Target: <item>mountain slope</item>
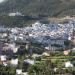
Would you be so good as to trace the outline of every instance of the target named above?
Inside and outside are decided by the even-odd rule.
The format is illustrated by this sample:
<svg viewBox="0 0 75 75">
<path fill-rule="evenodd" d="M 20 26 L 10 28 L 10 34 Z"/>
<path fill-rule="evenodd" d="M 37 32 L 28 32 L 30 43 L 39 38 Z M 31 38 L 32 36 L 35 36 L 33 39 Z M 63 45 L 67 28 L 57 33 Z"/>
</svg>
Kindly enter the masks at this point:
<svg viewBox="0 0 75 75">
<path fill-rule="evenodd" d="M 74 15 L 75 13 L 75 0 L 7 0 L 7 1 L 1 4 L 0 5 L 0 11 L 1 15 L 6 13 L 19 11 L 23 13 L 25 15 L 30 15 L 34 16 L 43 15 L 54 17 L 68 15 Z"/>
<path fill-rule="evenodd" d="M 6 0 L 5 2 L 1 3 L 0 4 L 0 25 L 3 25 L 11 27 L 17 26 L 19 27 L 31 25 L 31 23 L 36 22 L 34 21 L 40 20 L 45 21 L 49 19 L 50 18 L 55 17 L 59 18 L 57 17 L 69 16 L 67 15 L 71 16 L 75 15 L 75 0 Z M 14 12 L 18 12 L 17 11 L 22 13 L 22 14 L 26 16 L 18 16 L 12 17 L 8 16 L 7 17 L 8 13 Z M 47 17 L 44 17 L 45 16 Z"/>
</svg>

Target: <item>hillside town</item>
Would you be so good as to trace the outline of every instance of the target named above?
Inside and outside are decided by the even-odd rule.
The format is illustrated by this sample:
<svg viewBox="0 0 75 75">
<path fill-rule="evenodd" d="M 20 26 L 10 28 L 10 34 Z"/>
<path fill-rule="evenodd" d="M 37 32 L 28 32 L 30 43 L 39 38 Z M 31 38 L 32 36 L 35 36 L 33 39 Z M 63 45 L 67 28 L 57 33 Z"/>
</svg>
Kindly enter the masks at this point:
<svg viewBox="0 0 75 75">
<path fill-rule="evenodd" d="M 19 27 L 11 28 L 6 28 L 2 26 L 0 28 L 0 66 L 3 67 L 15 67 L 14 74 L 18 75 L 30 75 L 27 69 L 28 68 L 27 64 L 31 65 L 38 64 L 38 62 L 44 61 L 50 58 L 51 54 L 52 53 L 56 54 L 54 56 L 57 54 L 60 55 L 59 58 L 60 60 L 61 58 L 60 56 L 62 55 L 65 55 L 66 57 L 63 56 L 62 58 L 66 60 L 64 63 L 64 65 L 63 69 L 65 69 L 69 67 L 74 67 L 74 66 L 68 58 L 70 53 L 75 52 L 75 46 L 74 42 L 75 38 L 75 21 L 73 20 L 68 23 L 64 24 L 53 24 L 55 23 L 44 24 L 38 21 L 33 24 L 32 25 L 31 27 L 17 28 Z M 56 72 L 58 68 L 56 67 L 53 68 L 54 72 Z M 43 74 L 34 74 L 37 75 L 45 75 Z M 61 55 L 60 54 L 60 53 L 63 53 Z M 13 74 L 9 74 L 12 75 L 13 75 Z M 21 64 L 21 68 L 20 66 Z M 1 74 L 1 70 L 0 72 Z M 32 75 L 34 75 L 33 73 Z"/>
<path fill-rule="evenodd" d="M 24 43 L 31 43 L 29 42 L 33 43 L 37 43 L 41 44 L 52 45 L 57 44 L 63 47 L 65 47 L 64 42 L 68 40 L 74 40 L 75 25 L 75 21 L 70 21 L 69 23 L 65 24 L 51 24 L 53 23 L 47 24 L 42 24 L 44 23 L 37 22 L 33 24 L 32 23 L 32 27 L 28 27 L 20 28 L 17 27 L 13 28 L 7 28 L 1 27 L 0 30 L 0 39 L 1 41 L 5 41 L 8 42 L 9 41 L 11 43 L 19 42 Z"/>
</svg>

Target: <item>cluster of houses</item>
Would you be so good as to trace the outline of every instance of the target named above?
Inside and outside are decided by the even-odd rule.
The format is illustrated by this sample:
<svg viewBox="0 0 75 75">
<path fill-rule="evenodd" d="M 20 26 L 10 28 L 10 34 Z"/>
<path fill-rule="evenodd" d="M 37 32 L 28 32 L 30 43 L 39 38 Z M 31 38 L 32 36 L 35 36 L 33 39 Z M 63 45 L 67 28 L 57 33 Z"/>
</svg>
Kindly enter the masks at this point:
<svg viewBox="0 0 75 75">
<path fill-rule="evenodd" d="M 30 42 L 34 43 L 47 44 L 49 47 L 49 45 L 53 46 L 58 45 L 61 47 L 61 46 L 64 47 L 64 42 L 70 38 L 70 41 L 74 36 L 73 37 L 73 32 L 75 29 L 75 21 L 71 21 L 71 22 L 64 24 L 55 24 L 49 23 L 51 24 L 45 24 L 38 22 L 37 22 L 33 24 L 32 25 L 31 27 L 17 28 L 19 27 L 11 28 L 7 28 L 1 27 L 0 30 L 0 40 L 2 41 L 4 41 L 9 42 L 7 41 L 11 42 L 15 42 L 26 43 Z"/>
<path fill-rule="evenodd" d="M 36 24 L 32 24 L 32 27 L 26 27 L 22 29 L 21 28 L 19 32 L 18 28 L 13 28 L 15 29 L 12 28 L 11 30 L 13 34 L 10 36 L 14 38 L 12 39 L 16 39 L 15 40 L 19 38 L 19 39 L 24 40 L 28 39 L 32 42 L 36 43 L 49 44 L 58 44 L 63 45 L 65 40 L 68 40 L 69 37 L 72 37 L 72 35 L 74 27 L 72 23 L 68 24 L 70 23 L 66 24 L 43 24 L 39 22 L 34 23 Z"/>
<path fill-rule="evenodd" d="M 7 59 L 10 58 L 5 55 L 0 55 L 0 66 L 7 67 L 16 67 L 19 65 L 19 59 L 17 58 L 13 59 L 15 58 L 9 59 L 11 60 Z M 28 75 L 28 72 L 23 72 L 22 69 L 18 68 L 16 68 L 16 72 L 15 70 L 16 74 L 17 75 Z M 22 62 L 27 63 L 31 65 L 34 65 L 34 60 L 27 59 Z"/>
<path fill-rule="evenodd" d="M 15 58 L 13 58 L 9 60 L 8 61 L 8 57 L 5 55 L 1 55 L 0 58 L 0 66 L 3 65 L 1 66 L 8 67 L 6 66 L 16 67 L 21 64 L 19 64 L 19 59 L 17 58 L 13 59 Z M 32 55 L 33 59 L 26 59 L 22 61 L 27 65 L 27 64 L 32 65 L 34 65 L 38 63 L 38 60 L 37 62 L 36 58 L 44 56 L 47 57 L 51 56 L 49 54 L 49 53 L 44 52 L 42 55 L 34 54 Z M 16 68 L 15 73 L 16 71 L 16 75 L 28 75 L 28 72 L 24 72 L 22 68 Z M 69 61 L 67 61 L 63 63 L 64 67 L 63 69 L 70 68 L 71 66 L 71 68 L 75 66 Z M 54 72 L 56 72 L 58 68 L 55 67 L 54 70 Z M 43 62 L 43 59 L 42 60 Z M 24 66 L 25 66 L 25 65 L 24 64 Z"/>
<path fill-rule="evenodd" d="M 19 65 L 19 61 L 18 57 L 14 58 L 13 58 L 15 54 L 19 51 L 20 45 L 20 44 L 23 45 L 21 44 L 26 44 L 25 47 L 26 45 L 26 49 L 28 49 L 28 44 L 31 43 L 39 43 L 43 45 L 45 45 L 45 50 L 48 50 L 44 52 L 41 55 L 35 54 L 32 55 L 32 59 L 33 57 L 34 59 L 38 57 L 46 56 L 50 56 L 49 51 L 50 50 L 54 50 L 52 51 L 64 48 L 65 44 L 63 43 L 67 40 L 72 40 L 73 36 L 74 37 L 73 33 L 75 29 L 75 21 L 72 22 L 72 20 L 70 23 L 64 24 L 45 24 L 38 22 L 37 22 L 33 24 L 32 25 L 31 27 L 17 28 L 19 27 L 12 28 L 8 28 L 0 27 L 0 65 L 7 67 L 5 66 L 11 66 L 15 67 L 15 66 Z M 28 75 L 28 72 L 23 72 L 22 69 L 16 69 L 16 75 Z M 35 60 L 27 59 L 26 59 L 22 62 L 27 63 L 31 65 L 33 65 L 37 62 Z M 72 63 L 68 61 L 69 62 L 65 62 L 64 64 L 66 68 L 69 67 L 73 67 L 73 64 Z M 64 51 L 64 55 L 68 55 L 70 51 Z M 12 15 L 16 15 L 14 14 L 10 14 L 10 16 Z M 19 45 L 15 44 L 18 43 L 19 43 Z M 9 58 L 10 56 L 11 58 L 11 59 Z M 57 68 L 53 69 L 56 70 L 56 69 Z M 21 13 L 16 13 L 19 14 Z"/>
</svg>

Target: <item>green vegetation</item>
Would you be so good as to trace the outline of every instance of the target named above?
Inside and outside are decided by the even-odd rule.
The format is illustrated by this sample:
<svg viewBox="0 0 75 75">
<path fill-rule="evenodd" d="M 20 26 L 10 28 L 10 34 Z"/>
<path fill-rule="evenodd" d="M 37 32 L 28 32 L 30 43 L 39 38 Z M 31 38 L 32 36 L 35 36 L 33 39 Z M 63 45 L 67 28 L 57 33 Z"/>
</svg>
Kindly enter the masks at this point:
<svg viewBox="0 0 75 75">
<path fill-rule="evenodd" d="M 16 26 L 20 27 L 27 26 L 36 21 L 36 20 L 40 20 L 41 19 L 46 20 L 51 17 L 58 17 L 69 16 L 67 15 L 71 16 L 75 15 L 75 1 L 73 0 L 67 0 L 69 1 L 65 0 L 8 0 L 5 2 L 0 4 L 0 23 L 6 26 L 12 27 Z M 19 16 L 13 17 L 8 17 L 8 14 L 12 12 L 18 12 L 16 11 L 23 13 L 21 14 L 25 15 L 25 17 L 21 16 L 23 17 L 17 17 Z"/>
<path fill-rule="evenodd" d="M 25 17 L 15 16 L 16 17 L 4 16 L 0 16 L 0 24 L 5 26 L 6 27 L 20 27 L 27 26 L 28 24 L 28 26 L 32 24 L 33 22 L 33 20 L 26 19 Z"/>
<path fill-rule="evenodd" d="M 29 75 L 36 75 L 34 74 L 39 75 L 53 75 L 53 72 L 51 68 L 53 68 L 53 66 L 50 60 L 46 60 L 45 62 L 41 62 L 29 67 L 29 68 L 28 72 L 29 70 Z"/>
<path fill-rule="evenodd" d="M 67 0 L 69 1 L 65 0 L 8 0 L 8 1 L 1 4 L 0 5 L 0 11 L 1 15 L 11 12 L 19 11 L 23 13 L 24 15 L 37 16 L 49 16 L 54 17 L 68 15 L 74 15 L 75 13 L 75 1 L 73 0 Z"/>
</svg>

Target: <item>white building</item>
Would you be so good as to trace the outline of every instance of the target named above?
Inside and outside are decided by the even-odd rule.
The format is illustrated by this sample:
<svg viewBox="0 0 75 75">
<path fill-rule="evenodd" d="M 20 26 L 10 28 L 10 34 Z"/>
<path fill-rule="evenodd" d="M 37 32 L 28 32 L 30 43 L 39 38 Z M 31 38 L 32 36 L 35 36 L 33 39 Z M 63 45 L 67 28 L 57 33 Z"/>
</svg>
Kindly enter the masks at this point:
<svg viewBox="0 0 75 75">
<path fill-rule="evenodd" d="M 35 61 L 30 59 L 26 59 L 25 61 L 24 59 L 24 62 L 30 64 L 30 65 L 34 65 L 35 63 Z"/>
<path fill-rule="evenodd" d="M 6 60 L 7 56 L 5 55 L 1 55 L 0 57 L 1 61 L 6 61 L 7 59 Z"/>
<path fill-rule="evenodd" d="M 10 64 L 10 65 L 17 66 L 18 64 L 18 59 L 11 59 Z"/>
<path fill-rule="evenodd" d="M 23 16 L 22 13 L 18 12 L 11 12 L 13 13 L 9 13 L 8 16 Z"/>
<path fill-rule="evenodd" d="M 28 72 L 22 72 L 22 69 L 16 69 L 16 75 L 28 75 Z"/>
<path fill-rule="evenodd" d="M 16 75 L 22 75 L 22 69 L 16 69 Z"/>
<path fill-rule="evenodd" d="M 8 64 L 5 60 L 5 62 L 3 62 L 3 66 L 6 66 L 4 67 L 8 66 Z"/>
<path fill-rule="evenodd" d="M 22 72 L 22 75 L 28 75 L 28 72 Z"/>
<path fill-rule="evenodd" d="M 73 67 L 73 64 L 69 61 L 67 62 L 65 62 L 65 66 L 66 68 L 71 67 Z"/>
</svg>

